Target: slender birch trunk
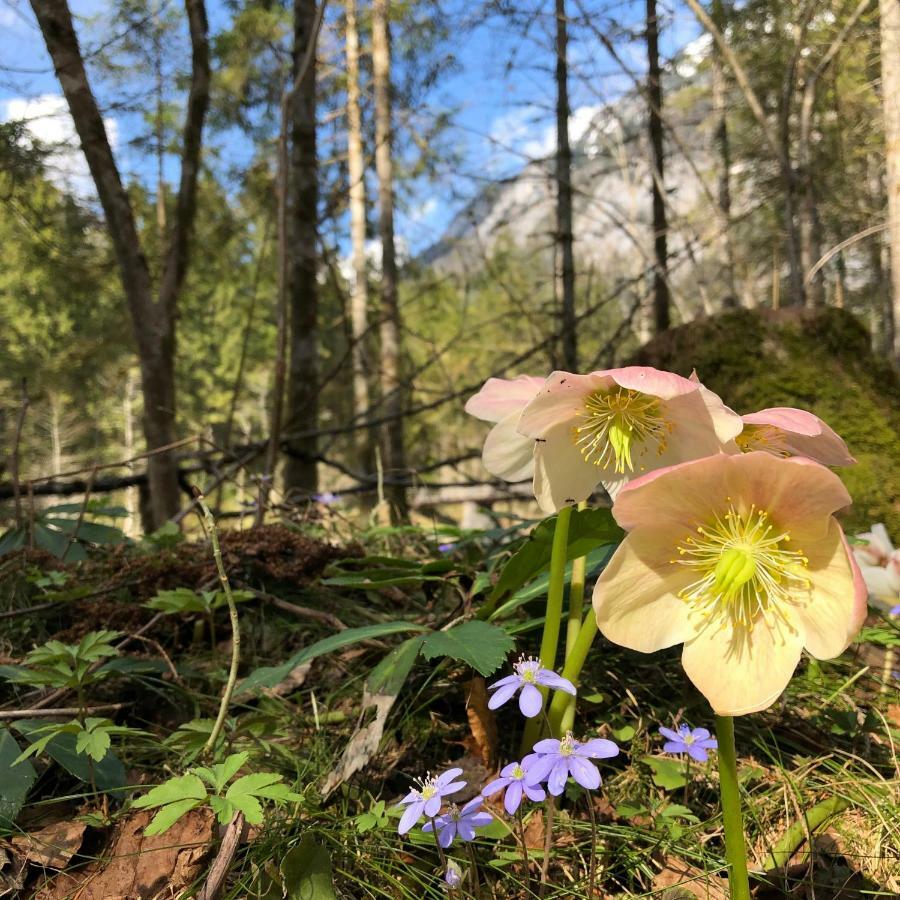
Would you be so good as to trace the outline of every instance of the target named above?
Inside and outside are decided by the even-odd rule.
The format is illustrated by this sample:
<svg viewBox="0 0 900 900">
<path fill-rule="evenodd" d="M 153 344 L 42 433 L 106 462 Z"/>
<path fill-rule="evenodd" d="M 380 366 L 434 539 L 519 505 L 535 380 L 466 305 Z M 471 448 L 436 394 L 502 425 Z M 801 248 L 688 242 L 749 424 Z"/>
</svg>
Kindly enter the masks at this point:
<svg viewBox="0 0 900 900">
<path fill-rule="evenodd" d="M 880 0 L 880 29 L 882 90 L 886 152 L 886 188 L 888 203 L 891 285 L 892 302 L 890 306 L 893 337 L 892 355 L 900 362 L 900 275 L 900 0 Z"/>
</svg>

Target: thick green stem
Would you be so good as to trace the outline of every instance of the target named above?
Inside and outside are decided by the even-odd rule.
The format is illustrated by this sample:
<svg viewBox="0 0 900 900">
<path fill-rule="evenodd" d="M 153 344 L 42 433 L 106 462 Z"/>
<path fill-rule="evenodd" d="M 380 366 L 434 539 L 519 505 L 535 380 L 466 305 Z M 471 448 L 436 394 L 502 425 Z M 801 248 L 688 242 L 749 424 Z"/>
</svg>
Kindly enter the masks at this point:
<svg viewBox="0 0 900 900">
<path fill-rule="evenodd" d="M 568 613 L 565 659 L 568 660 L 580 629 L 583 612 L 586 572 L 586 557 L 579 557 L 573 560 L 569 594 Z M 578 504 L 578 510 L 583 510 L 588 506 L 585 500 Z"/>
<path fill-rule="evenodd" d="M 573 507 L 567 506 L 558 511 L 552 546 L 545 620 L 540 651 L 540 661 L 543 668 L 554 669 L 561 626 L 564 599 L 569 525 Z M 530 751 L 539 734 L 540 726 L 540 717 L 534 717 L 528 721 L 523 735 L 522 750 L 523 755 Z M 546 700 L 548 689 L 540 685 L 541 696 Z"/>
<path fill-rule="evenodd" d="M 729 866 L 729 886 L 732 900 L 750 900 L 750 893 L 746 850 L 741 807 L 740 789 L 738 784 L 733 718 L 728 716 L 716 716 L 716 730 L 718 742 L 718 754 L 720 778 L 720 787 L 726 850 L 726 856 Z"/>
<path fill-rule="evenodd" d="M 240 655 L 240 633 L 238 611 L 224 566 L 215 519 L 201 495 L 197 497 L 197 501 L 203 512 L 205 523 L 210 537 L 216 566 L 229 611 L 232 636 L 232 645 L 231 662 L 228 678 L 221 699 L 218 715 L 204 748 L 204 755 L 213 752 L 217 741 L 222 732 L 230 703 L 237 680 Z"/>
<path fill-rule="evenodd" d="M 563 668 L 562 676 L 572 682 L 577 688 L 579 677 L 598 630 L 595 613 L 591 607 L 588 612 L 581 626 L 576 640 Z M 557 692 L 550 705 L 549 714 L 551 734 L 558 737 L 567 729 L 571 729 L 574 718 L 575 702 L 576 698 L 564 692 Z"/>
</svg>

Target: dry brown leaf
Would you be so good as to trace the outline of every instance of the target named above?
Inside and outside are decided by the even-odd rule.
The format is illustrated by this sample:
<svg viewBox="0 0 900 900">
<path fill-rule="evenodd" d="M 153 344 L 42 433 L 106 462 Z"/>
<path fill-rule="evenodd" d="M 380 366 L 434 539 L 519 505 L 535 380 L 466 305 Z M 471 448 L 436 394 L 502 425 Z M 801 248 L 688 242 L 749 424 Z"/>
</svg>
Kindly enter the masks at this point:
<svg viewBox="0 0 900 900">
<path fill-rule="evenodd" d="M 718 876 L 710 875 L 678 858 L 669 856 L 663 859 L 663 868 L 654 878 L 652 886 L 655 891 L 675 887 L 701 900 L 729 900 L 729 893 L 726 881 Z"/>
<path fill-rule="evenodd" d="M 17 835 L 12 838 L 12 843 L 16 850 L 26 858 L 27 862 L 43 867 L 57 869 L 64 869 L 71 858 L 81 847 L 83 836 L 87 826 L 83 822 L 71 821 L 59 821 L 29 834 Z"/>
<path fill-rule="evenodd" d="M 543 850 L 545 840 L 544 819 L 542 810 L 535 810 L 528 819 L 524 830 L 525 844 L 528 849 L 536 849 Z"/>
<path fill-rule="evenodd" d="M 303 685 L 312 666 L 312 662 L 304 662 L 295 667 L 275 686 L 264 691 L 268 695 L 279 697 L 284 697 L 293 692 Z"/>
<path fill-rule="evenodd" d="M 887 719 L 894 727 L 900 727 L 900 704 L 890 704 L 887 709 Z"/>
<path fill-rule="evenodd" d="M 0 846 L 0 897 L 18 897 L 24 886 L 24 874 L 27 863 L 24 857 L 15 853 L 9 854 L 4 848 Z"/>
<path fill-rule="evenodd" d="M 481 758 L 484 765 L 491 771 L 495 765 L 497 757 L 498 739 L 498 732 L 494 712 L 488 708 L 488 695 L 484 678 L 476 675 L 470 682 L 466 710 L 471 733 L 474 740 L 474 746 Z"/>
<path fill-rule="evenodd" d="M 65 872 L 44 883 L 35 894 L 35 900 L 63 900 L 77 894 L 79 900 L 154 900 L 175 897 L 196 879 L 214 833 L 214 815 L 209 808 L 191 810 L 162 835 L 147 837 L 143 832 L 154 814 L 150 811 L 135 811 L 116 826 L 106 850 L 99 859 L 76 872 Z"/>
</svg>

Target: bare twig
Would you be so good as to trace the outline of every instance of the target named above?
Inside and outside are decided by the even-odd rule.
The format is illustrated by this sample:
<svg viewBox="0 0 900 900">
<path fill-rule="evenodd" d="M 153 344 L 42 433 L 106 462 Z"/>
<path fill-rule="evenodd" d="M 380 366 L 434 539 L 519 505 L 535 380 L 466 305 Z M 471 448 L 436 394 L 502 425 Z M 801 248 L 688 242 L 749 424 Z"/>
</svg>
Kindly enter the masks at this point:
<svg viewBox="0 0 900 900">
<path fill-rule="evenodd" d="M 124 708 L 130 704 L 124 703 L 110 703 L 87 707 L 73 707 L 51 708 L 38 707 L 26 709 L 0 711 L 0 720 L 12 720 L 24 718 L 43 718 L 88 715 L 101 712 L 113 712 Z"/>
<path fill-rule="evenodd" d="M 228 825 L 218 851 L 203 887 L 197 896 L 199 900 L 214 900 L 219 894 L 223 886 L 229 869 L 236 853 L 244 826 L 244 816 L 238 810 Z"/>
<path fill-rule="evenodd" d="M 247 588 L 256 597 L 276 607 L 299 617 L 320 621 L 339 631 L 345 631 L 348 626 L 341 621 L 338 617 L 330 613 L 295 604 L 263 591 Z"/>
<path fill-rule="evenodd" d="M 74 527 L 68 536 L 66 546 L 61 558 L 64 561 L 83 523 L 84 519 L 90 499 L 92 486 L 97 472 L 96 466 L 91 472 L 88 479 L 83 501 Z"/>
</svg>

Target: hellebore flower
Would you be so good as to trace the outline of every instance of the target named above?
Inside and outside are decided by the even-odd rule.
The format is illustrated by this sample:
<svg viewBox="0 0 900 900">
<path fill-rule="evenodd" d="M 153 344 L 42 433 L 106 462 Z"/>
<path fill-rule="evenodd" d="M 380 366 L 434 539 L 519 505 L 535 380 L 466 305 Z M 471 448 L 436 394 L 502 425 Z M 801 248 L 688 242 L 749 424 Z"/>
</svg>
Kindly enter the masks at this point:
<svg viewBox="0 0 900 900">
<path fill-rule="evenodd" d="M 505 789 L 504 806 L 508 814 L 512 815 L 516 813 L 522 801 L 523 794 L 536 803 L 542 801 L 547 797 L 545 791 L 537 785 L 530 785 L 527 781 L 528 772 L 532 763 L 540 758 L 537 754 L 532 753 L 525 756 L 521 762 L 512 762 L 500 770 L 499 777 L 485 786 L 482 791 L 482 796 L 487 797 Z"/>
<path fill-rule="evenodd" d="M 463 781 L 454 781 L 462 772 L 462 768 L 453 768 L 437 776 L 428 775 L 418 788 L 413 789 L 398 805 L 409 804 L 399 821 L 398 834 L 402 835 L 410 831 L 423 815 L 432 818 L 439 813 L 444 797 L 456 793 L 467 784 Z"/>
<path fill-rule="evenodd" d="M 859 565 L 868 591 L 870 604 L 883 611 L 891 610 L 900 596 L 900 550 L 895 550 L 884 524 L 872 525 L 871 531 L 857 535 L 857 539 L 865 543 L 852 545 L 853 553 Z"/>
<path fill-rule="evenodd" d="M 467 401 L 464 411 L 482 420 L 497 423 L 487 436 L 483 450 L 483 464 L 490 473 L 509 482 L 525 480 L 533 475 L 534 440 L 517 432 L 517 426 L 522 411 L 544 384 L 544 379 L 533 376 L 521 375 L 513 379 L 490 378 L 486 381 L 481 390 Z"/>
<path fill-rule="evenodd" d="M 578 741 L 569 732 L 560 740 L 549 738 L 538 741 L 534 746 L 533 751 L 539 758 L 530 763 L 525 783 L 534 786 L 546 780 L 548 792 L 556 797 L 561 794 L 570 775 L 583 787 L 589 790 L 597 789 L 602 781 L 598 768 L 589 760 L 615 757 L 619 752 L 618 746 L 612 741 L 604 739 L 593 739 L 583 743 Z"/>
<path fill-rule="evenodd" d="M 611 641 L 644 653 L 683 643 L 682 663 L 687 674 L 719 715 L 741 715 L 769 707 L 786 687 L 804 648 L 818 660 L 840 656 L 860 629 L 866 613 L 864 582 L 833 513 L 851 503 L 846 488 L 832 471 L 804 458 L 782 458 L 758 451 L 737 455 L 722 454 L 655 472 L 626 486 L 616 500 L 612 515 L 628 533 L 594 587 L 593 604 L 600 631 Z"/>
<path fill-rule="evenodd" d="M 579 375 L 559 371 L 552 373 L 535 398 L 523 409 L 517 430 L 536 441 L 534 456 L 534 494 L 544 512 L 552 512 L 587 499 L 600 482 L 613 496 L 628 480 L 647 471 L 718 453 L 742 431 L 741 418 L 723 404 L 720 398 L 696 381 L 648 367 L 634 366 Z"/>
<path fill-rule="evenodd" d="M 743 453 L 755 450 L 768 452 L 778 456 L 803 456 L 827 466 L 848 466 L 856 463 L 842 438 L 838 435 L 823 421 L 811 413 L 799 409 L 778 407 L 765 409 L 741 417 L 744 424 L 743 430 L 734 441 Z"/>
<path fill-rule="evenodd" d="M 660 735 L 668 739 L 663 748 L 666 753 L 680 754 L 686 753 L 696 761 L 705 763 L 708 759 L 708 750 L 713 750 L 718 748 L 717 740 L 711 737 L 709 731 L 704 728 L 691 729 L 687 724 L 681 724 L 677 731 L 664 727 L 659 728 Z"/>
<path fill-rule="evenodd" d="M 455 861 L 449 859 L 443 880 L 449 888 L 454 888 L 459 887 L 462 882 L 463 874 L 461 869 Z"/>
<path fill-rule="evenodd" d="M 428 821 L 423 827 L 423 831 L 431 832 L 435 824 L 437 828 L 439 845 L 445 849 L 449 847 L 457 835 L 463 841 L 472 841 L 476 837 L 475 828 L 489 825 L 494 817 L 488 812 L 479 811 L 483 801 L 483 797 L 479 796 L 468 802 L 462 809 L 451 803 L 447 812 L 435 818 L 433 823 Z"/>
<path fill-rule="evenodd" d="M 541 667 L 540 660 L 522 657 L 514 666 L 515 674 L 502 678 L 488 687 L 489 691 L 496 691 L 488 702 L 489 709 L 497 709 L 511 699 L 520 688 L 519 705 L 520 710 L 525 717 L 532 718 L 540 714 L 543 704 L 543 698 L 536 684 L 557 690 L 561 690 L 575 696 L 576 688 L 571 682 L 551 670 Z"/>
</svg>

